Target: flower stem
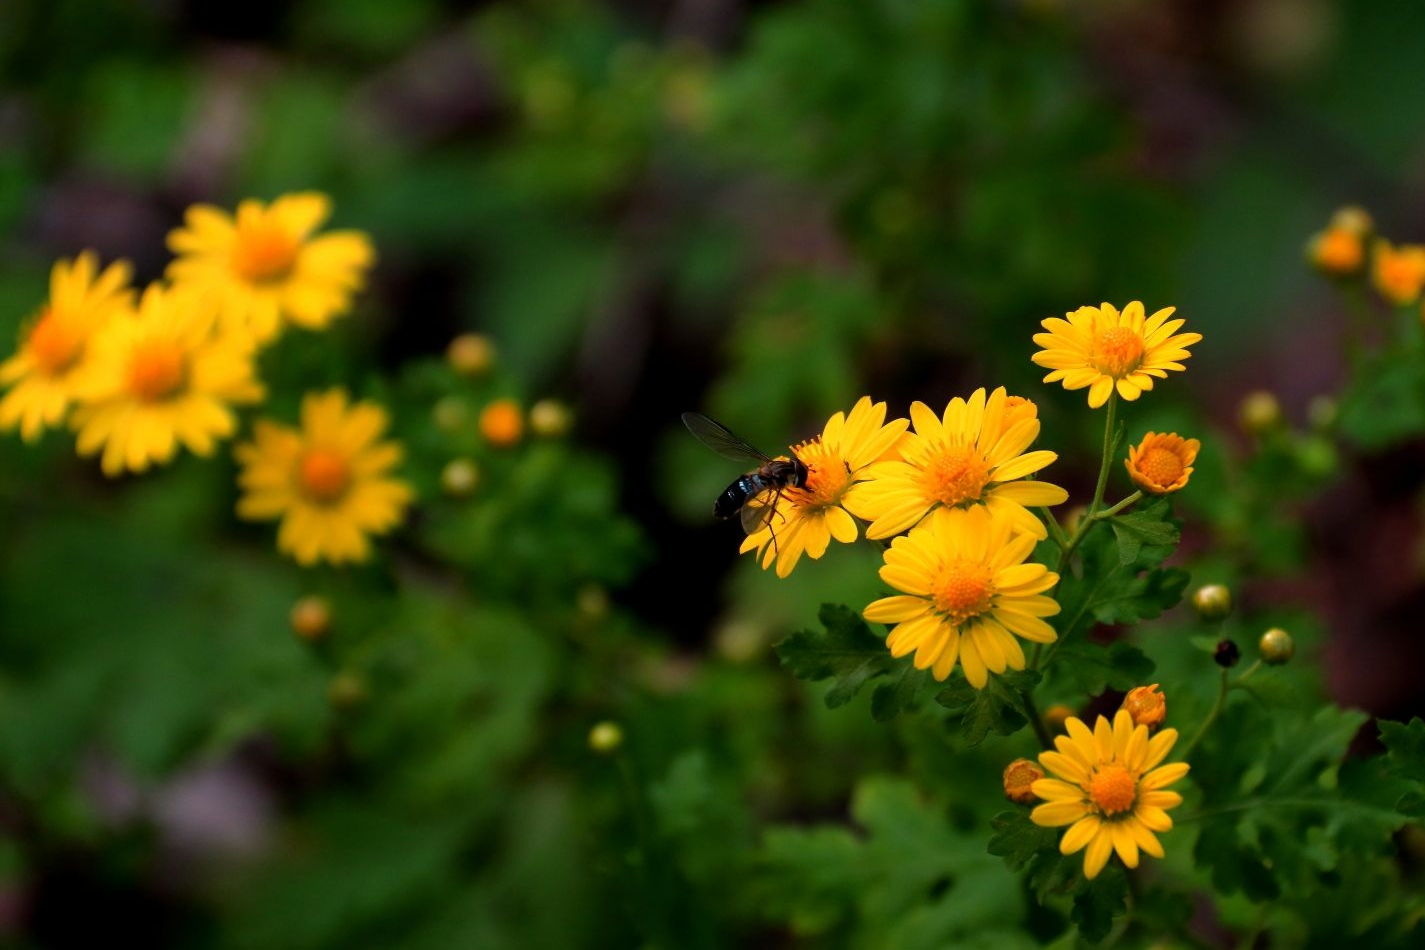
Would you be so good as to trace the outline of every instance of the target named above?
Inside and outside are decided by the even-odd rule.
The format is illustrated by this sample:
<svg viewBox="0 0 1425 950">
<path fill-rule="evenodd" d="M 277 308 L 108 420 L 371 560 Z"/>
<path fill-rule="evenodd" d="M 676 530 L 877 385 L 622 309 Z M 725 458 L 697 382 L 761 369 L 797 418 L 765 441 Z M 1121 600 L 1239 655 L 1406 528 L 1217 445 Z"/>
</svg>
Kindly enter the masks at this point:
<svg viewBox="0 0 1425 950">
<path fill-rule="evenodd" d="M 1116 390 L 1110 394 L 1107 406 L 1101 464 L 1094 495 L 1085 520 L 1092 519 L 1101 507 L 1106 487 L 1115 438 L 1114 428 L 1118 396 Z"/>
<path fill-rule="evenodd" d="M 1213 706 L 1193 737 L 1182 749 L 1178 757 L 1185 760 L 1191 752 L 1202 739 L 1219 714 L 1224 704 L 1230 688 L 1229 679 L 1229 671 L 1225 667 L 1221 671 L 1219 690 Z"/>
</svg>

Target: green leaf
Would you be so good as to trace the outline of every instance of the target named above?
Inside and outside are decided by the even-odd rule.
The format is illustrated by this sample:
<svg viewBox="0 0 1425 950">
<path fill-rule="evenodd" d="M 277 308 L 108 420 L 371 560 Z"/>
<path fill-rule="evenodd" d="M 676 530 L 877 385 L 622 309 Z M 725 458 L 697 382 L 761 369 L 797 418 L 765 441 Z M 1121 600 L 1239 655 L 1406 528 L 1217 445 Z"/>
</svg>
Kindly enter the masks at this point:
<svg viewBox="0 0 1425 950">
<path fill-rule="evenodd" d="M 991 676 L 983 689 L 977 690 L 962 678 L 954 681 L 936 696 L 936 701 L 959 715 L 961 735 L 970 746 L 978 745 L 990 733 L 1007 736 L 1018 731 L 1028 724 L 1030 714 L 1025 703 L 1025 696 L 1041 680 L 1041 674 L 1033 670 L 1021 670 Z"/>
<path fill-rule="evenodd" d="M 1055 653 L 1055 671 L 1063 670 L 1088 694 L 1097 696 L 1109 688 L 1122 691 L 1144 684 L 1156 668 L 1154 662 L 1135 646 L 1119 640 L 1108 646 L 1084 641 L 1068 643 Z"/>
<path fill-rule="evenodd" d="M 1109 865 L 1075 895 L 1070 916 L 1084 938 L 1093 943 L 1099 943 L 1109 934 L 1114 918 L 1125 913 L 1128 889 L 1126 874 L 1116 866 Z"/>
<path fill-rule="evenodd" d="M 1109 519 L 1109 524 L 1118 543 L 1120 564 L 1129 565 L 1140 559 L 1144 546 L 1152 548 L 1165 547 L 1171 550 L 1180 542 L 1181 521 L 1172 518 L 1172 504 L 1165 498 L 1159 498 L 1135 511 Z"/>
<path fill-rule="evenodd" d="M 1396 808 L 1400 813 L 1417 820 L 1425 819 L 1425 721 L 1416 716 L 1407 724 L 1383 720 L 1378 721 L 1381 740 L 1388 750 L 1383 764 L 1390 774 L 1411 783 L 1414 788 L 1403 793 L 1396 803 Z"/>
<path fill-rule="evenodd" d="M 1080 573 L 1066 571 L 1056 595 L 1061 607 L 1057 626 L 1062 640 L 1071 637 L 1091 620 L 1108 624 L 1132 623 L 1157 616 L 1180 601 L 1190 576 L 1180 569 L 1157 567 L 1174 550 L 1172 545 L 1138 543 L 1130 561 L 1123 560 L 1123 549 L 1112 531 L 1094 526 L 1081 545 L 1082 564 Z"/>
<path fill-rule="evenodd" d="M 827 708 L 836 708 L 848 702 L 867 681 L 892 671 L 897 665 L 882 640 L 873 633 L 857 613 L 842 605 L 823 604 L 818 614 L 825 631 L 804 630 L 794 633 L 776 644 L 774 648 L 783 666 L 797 678 L 810 681 L 835 679 L 825 698 Z"/>
<path fill-rule="evenodd" d="M 878 722 L 889 721 L 911 704 L 927 677 L 927 672 L 923 670 L 916 670 L 912 664 L 904 663 L 899 674 L 891 681 L 879 683 L 873 692 L 871 705 L 873 718 Z"/>
</svg>

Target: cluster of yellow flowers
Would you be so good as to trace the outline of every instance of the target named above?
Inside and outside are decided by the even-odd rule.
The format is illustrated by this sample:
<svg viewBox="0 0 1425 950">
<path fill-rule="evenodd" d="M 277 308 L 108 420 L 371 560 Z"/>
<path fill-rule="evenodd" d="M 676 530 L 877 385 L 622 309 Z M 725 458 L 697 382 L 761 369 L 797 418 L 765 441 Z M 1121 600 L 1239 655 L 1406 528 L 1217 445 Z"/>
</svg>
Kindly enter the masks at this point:
<svg viewBox="0 0 1425 950">
<path fill-rule="evenodd" d="M 1327 227 L 1312 237 L 1307 246 L 1307 258 L 1321 272 L 1334 278 L 1349 279 L 1368 274 L 1375 289 L 1388 304 L 1401 307 L 1419 305 L 1425 292 L 1425 244 L 1395 244 L 1376 233 L 1373 218 L 1360 207 L 1349 206 L 1340 209 L 1333 215 Z M 1425 305 L 1421 315 L 1425 318 Z"/>
<path fill-rule="evenodd" d="M 15 429 L 31 443 L 49 429 L 67 425 L 75 431 L 80 455 L 100 454 L 102 471 L 112 477 L 171 462 L 179 445 L 203 457 L 238 431 L 237 407 L 260 403 L 266 396 L 255 365 L 260 349 L 274 342 L 288 324 L 318 331 L 349 309 L 375 257 L 369 238 L 356 231 L 316 232 L 330 214 L 330 200 L 317 193 L 285 194 L 270 204 L 244 200 L 233 215 L 205 204 L 188 208 L 184 226 L 170 232 L 167 243 L 176 256 L 164 276 L 137 294 L 127 262 L 113 262 L 103 269 L 91 251 L 53 266 L 48 300 L 22 331 L 17 351 L 0 366 L 0 429 Z M 307 394 L 299 430 L 261 419 L 253 427 L 253 439 L 234 451 L 241 466 L 239 516 L 251 519 L 280 519 L 278 546 L 304 564 L 361 560 L 369 554 L 367 534 L 386 532 L 399 523 L 412 497 L 410 487 L 387 474 L 402 458 L 398 444 L 379 441 L 387 425 L 386 411 L 372 404 L 349 405 L 345 392 Z"/>
</svg>

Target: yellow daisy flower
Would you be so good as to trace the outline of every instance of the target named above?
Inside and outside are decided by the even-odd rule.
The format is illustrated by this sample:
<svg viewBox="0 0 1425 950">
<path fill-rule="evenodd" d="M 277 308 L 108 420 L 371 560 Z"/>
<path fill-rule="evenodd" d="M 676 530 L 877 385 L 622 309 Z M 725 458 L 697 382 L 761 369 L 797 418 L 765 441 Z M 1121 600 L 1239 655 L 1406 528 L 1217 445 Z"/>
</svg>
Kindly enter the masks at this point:
<svg viewBox="0 0 1425 950">
<path fill-rule="evenodd" d="M 263 387 L 254 377 L 255 348 L 249 335 L 220 326 L 216 303 L 212 298 L 151 285 L 144 293 L 136 311 L 117 313 L 94 335 L 86 360 L 75 374 L 74 388 L 81 402 L 71 420 L 78 431 L 77 450 L 86 457 L 103 449 L 101 465 L 105 475 L 115 476 L 125 471 L 142 472 L 152 464 L 170 462 L 179 443 L 200 456 L 211 454 L 216 440 L 230 437 L 237 427 L 232 405 L 257 402 L 264 397 Z"/>
<path fill-rule="evenodd" d="M 889 450 L 910 424 L 904 418 L 885 423 L 886 403 L 873 403 L 868 395 L 857 402 L 849 414 L 839 412 L 831 417 L 820 435 L 791 448 L 794 454 L 807 468 L 807 479 L 801 487 L 784 489 L 765 525 L 745 538 L 739 553 L 756 550 L 764 570 L 775 562 L 778 577 L 787 577 L 804 553 L 815 560 L 823 556 L 832 538 L 847 544 L 856 541 L 860 529 L 843 504 L 865 476 L 869 466 Z M 747 503 L 757 505 L 773 504 L 776 495 L 769 491 Z"/>
<path fill-rule="evenodd" d="M 986 685 L 989 673 L 1002 674 L 1006 668 L 1024 669 L 1026 659 L 1016 637 L 1044 644 L 1056 640 L 1056 631 L 1042 618 L 1058 614 L 1060 606 L 1044 593 L 1056 584 L 1060 576 L 1038 563 L 1023 563 L 1035 548 L 1035 536 L 1015 531 L 1013 523 L 982 506 L 968 509 L 940 508 L 926 522 L 891 543 L 879 575 L 888 585 L 905 593 L 872 602 L 862 613 L 867 621 L 896 625 L 886 640 L 894 658 L 913 652 L 915 669 L 931 669 L 934 678 L 942 681 L 949 677 L 958 659 L 970 684 L 978 690 Z"/>
<path fill-rule="evenodd" d="M 0 366 L 0 384 L 11 387 L 0 403 L 0 428 L 11 430 L 18 422 L 23 440 L 30 442 L 37 440 L 45 428 L 61 425 L 75 399 L 75 381 L 94 333 L 115 313 L 132 307 L 134 293 L 129 284 L 131 274 L 128 262 L 114 262 L 99 273 L 96 255 L 86 250 L 71 262 L 57 261 L 51 272 L 49 300 L 37 319 L 26 331 L 18 351 Z"/>
<path fill-rule="evenodd" d="M 1111 724 L 1100 715 L 1092 733 L 1080 718 L 1067 719 L 1068 735 L 1055 738 L 1056 750 L 1041 753 L 1038 760 L 1055 778 L 1040 779 L 1031 785 L 1032 792 L 1047 803 L 1035 807 L 1030 818 L 1041 827 L 1071 826 L 1061 840 L 1060 851 L 1067 856 L 1087 847 L 1084 864 L 1085 877 L 1092 879 L 1101 871 L 1114 850 L 1128 868 L 1137 868 L 1140 851 L 1161 859 L 1165 852 L 1154 834 L 1170 830 L 1173 823 L 1166 811 L 1182 803 L 1181 795 L 1164 789 L 1188 774 L 1188 763 L 1160 765 L 1178 738 L 1176 729 L 1165 729 L 1150 738 L 1147 725 L 1135 725 L 1131 713 L 1120 708 Z"/>
<path fill-rule="evenodd" d="M 1044 525 L 1028 508 L 1060 504 L 1069 497 L 1060 486 L 1024 479 L 1057 459 L 1056 453 L 1044 450 L 1025 452 L 1041 431 L 1034 403 L 1008 396 L 1002 386 L 987 397 L 985 389 L 979 389 L 968 399 L 952 398 L 941 418 L 920 401 L 910 407 L 915 432 L 906 434 L 897 445 L 901 459 L 879 463 L 867 472 L 867 480 L 847 494 L 846 507 L 855 515 L 871 522 L 866 537 L 877 540 L 901 533 L 920 522 L 928 512 L 940 506 L 965 508 L 984 506 L 1010 520 L 1018 530 L 1042 539 L 1047 535 Z"/>
<path fill-rule="evenodd" d="M 366 271 L 374 262 L 374 251 L 367 235 L 351 229 L 312 235 L 331 213 L 330 200 L 323 194 L 308 192 L 284 195 L 268 205 L 252 199 L 240 203 L 235 218 L 211 205 L 193 205 L 185 214 L 185 226 L 169 233 L 168 246 L 178 257 L 168 267 L 167 276 L 176 285 L 211 291 L 224 301 L 224 318 L 249 329 L 261 344 L 274 340 L 286 322 L 319 331 L 350 307 L 352 295 L 363 286 Z"/>
<path fill-rule="evenodd" d="M 409 485 L 388 473 L 403 457 L 399 443 L 378 441 L 388 424 L 387 412 L 375 404 L 363 402 L 348 406 L 348 395 L 340 389 L 323 394 L 310 393 L 303 399 L 301 430 L 264 420 L 256 422 L 253 441 L 238 445 L 233 452 L 242 469 L 238 479 L 243 495 L 237 505 L 238 516 L 250 520 L 281 520 L 277 547 L 307 567 L 323 559 L 333 563 L 365 561 L 371 553 L 367 535 L 387 533 L 399 524 L 414 495 Z"/>
<path fill-rule="evenodd" d="M 1183 439 L 1175 433 L 1162 434 L 1148 432 L 1137 446 L 1130 446 L 1125 465 L 1131 478 L 1146 494 L 1161 495 L 1175 492 L 1185 487 L 1194 469 L 1193 465 L 1200 449 L 1200 442 L 1196 439 Z"/>
<path fill-rule="evenodd" d="M 1185 369 L 1180 363 L 1191 355 L 1186 348 L 1202 340 L 1200 333 L 1176 334 L 1185 321 L 1169 319 L 1176 308 L 1163 308 L 1145 319 L 1143 303 L 1134 300 L 1120 312 L 1107 302 L 1098 307 L 1085 306 L 1061 319 L 1052 317 L 1041 322 L 1048 332 L 1036 334 L 1033 339 L 1042 349 L 1031 357 L 1034 363 L 1052 370 L 1043 380 L 1048 383 L 1062 380 L 1068 391 L 1089 387 L 1088 404 L 1092 409 L 1104 405 L 1115 388 L 1123 399 L 1131 401 L 1153 386 L 1153 377 L 1166 378 L 1167 371 Z"/>
<path fill-rule="evenodd" d="M 1374 244 L 1372 277 L 1377 290 L 1393 304 L 1402 305 L 1411 303 L 1418 299 L 1425 285 L 1425 245 L 1402 245 L 1398 247 L 1383 239 L 1377 239 Z"/>
</svg>

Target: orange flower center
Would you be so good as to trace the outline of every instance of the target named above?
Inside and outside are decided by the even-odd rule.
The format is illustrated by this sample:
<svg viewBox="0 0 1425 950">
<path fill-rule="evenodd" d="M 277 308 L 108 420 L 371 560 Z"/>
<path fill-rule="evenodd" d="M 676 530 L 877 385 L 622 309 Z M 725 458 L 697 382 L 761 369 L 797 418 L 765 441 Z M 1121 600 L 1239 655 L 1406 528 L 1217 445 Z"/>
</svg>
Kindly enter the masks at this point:
<svg viewBox="0 0 1425 950">
<path fill-rule="evenodd" d="M 925 469 L 925 486 L 929 495 L 948 507 L 979 500 L 983 490 L 990 479 L 988 467 L 983 457 L 973 445 L 943 447 Z"/>
<path fill-rule="evenodd" d="M 233 248 L 231 261 L 234 271 L 245 280 L 255 283 L 275 282 L 285 279 L 290 273 L 296 261 L 299 244 L 290 234 L 275 224 L 264 222 L 239 231 L 236 243 Z"/>
<path fill-rule="evenodd" d="M 1162 447 L 1151 447 L 1141 454 L 1137 463 L 1138 470 L 1150 481 L 1159 487 L 1166 488 L 1176 483 L 1182 476 L 1185 468 L 1182 458 L 1170 449 Z"/>
<path fill-rule="evenodd" d="M 977 562 L 961 559 L 949 563 L 943 567 L 931 586 L 931 592 L 936 610 L 947 616 L 955 624 L 962 624 L 988 611 L 992 605 L 994 595 L 993 576 L 989 569 Z"/>
<path fill-rule="evenodd" d="M 1090 781 L 1090 796 L 1106 816 L 1123 812 L 1132 808 L 1136 799 L 1137 785 L 1135 777 L 1123 765 L 1111 764 L 1099 768 Z"/>
<path fill-rule="evenodd" d="M 51 309 L 46 308 L 41 318 L 31 331 L 28 340 L 29 353 L 45 374 L 58 375 L 72 366 L 79 355 L 83 341 L 72 326 L 66 325 Z"/>
<path fill-rule="evenodd" d="M 1144 342 L 1141 335 L 1128 327 L 1117 326 L 1102 330 L 1095 339 L 1091 359 L 1092 365 L 1102 373 L 1115 379 L 1120 379 L 1137 369 L 1141 363 L 1144 352 Z"/>
<path fill-rule="evenodd" d="M 319 503 L 331 503 L 343 496 L 351 482 L 351 469 L 345 456 L 333 449 L 315 448 L 306 452 L 301 458 L 299 470 L 301 489 L 308 498 Z"/>
<path fill-rule="evenodd" d="M 167 398 L 184 385 L 187 375 L 186 357 L 182 347 L 175 341 L 163 339 L 149 339 L 139 343 L 133 352 L 128 369 L 128 386 L 131 392 L 143 401 L 154 402 Z"/>
<path fill-rule="evenodd" d="M 801 505 L 828 506 L 838 504 L 851 478 L 849 466 L 839 454 L 829 450 L 818 439 L 801 443 L 793 448 L 793 454 L 807 466 L 808 474 L 803 489 L 805 497 L 797 499 Z"/>
</svg>

